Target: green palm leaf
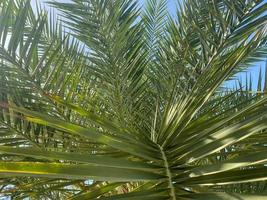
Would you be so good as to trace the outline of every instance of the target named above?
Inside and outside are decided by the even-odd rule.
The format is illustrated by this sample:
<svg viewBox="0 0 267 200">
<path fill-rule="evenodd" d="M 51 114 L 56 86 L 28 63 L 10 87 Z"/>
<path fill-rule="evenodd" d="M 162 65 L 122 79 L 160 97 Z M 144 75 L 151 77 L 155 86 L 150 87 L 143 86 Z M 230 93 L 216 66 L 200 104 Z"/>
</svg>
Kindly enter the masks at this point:
<svg viewBox="0 0 267 200">
<path fill-rule="evenodd" d="M 129 200 L 228 199 L 266 199 L 267 161 L 266 152 L 267 136 L 266 84 L 267 80 L 260 70 L 256 91 L 253 91 L 252 80 L 247 78 L 245 83 L 240 80 L 235 89 L 226 89 L 222 87 L 225 81 L 232 79 L 240 72 L 266 57 L 266 14 L 267 4 L 262 0 L 225 0 L 211 1 L 183 0 L 178 3 L 176 13 L 171 15 L 167 8 L 168 1 L 147 0 L 142 10 L 136 0 L 73 0 L 67 3 L 56 1 L 50 2 L 47 6 L 52 6 L 60 12 L 61 18 L 57 20 L 56 13 L 42 9 L 33 10 L 30 0 L 9 0 L 0 2 L 0 183 L 0 192 L 3 196 L 18 199 L 125 199 Z"/>
</svg>

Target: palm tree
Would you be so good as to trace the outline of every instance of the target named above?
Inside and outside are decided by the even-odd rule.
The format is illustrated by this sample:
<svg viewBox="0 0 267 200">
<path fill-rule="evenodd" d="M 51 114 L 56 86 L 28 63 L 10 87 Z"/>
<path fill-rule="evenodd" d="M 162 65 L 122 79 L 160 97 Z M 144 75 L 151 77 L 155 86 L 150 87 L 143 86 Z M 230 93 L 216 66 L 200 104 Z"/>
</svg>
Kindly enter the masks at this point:
<svg viewBox="0 0 267 200">
<path fill-rule="evenodd" d="M 231 89 L 223 87 L 225 82 L 236 77 L 236 74 L 247 69 L 252 64 L 266 57 L 267 5 L 264 0 L 189 0 L 177 1 L 177 13 L 169 14 L 167 10 L 167 0 L 147 0 L 142 10 L 137 0 L 73 0 L 68 3 L 53 2 L 49 4 L 61 12 L 59 19 L 54 11 L 46 11 L 39 6 L 33 10 L 30 0 L 0 0 L 0 181 L 1 196 L 16 199 L 38 199 L 169 200 L 210 199 L 215 200 L 244 199 L 255 200 L 266 199 L 267 161 L 267 106 L 267 79 L 260 74 L 256 93 L 249 78 Z"/>
</svg>

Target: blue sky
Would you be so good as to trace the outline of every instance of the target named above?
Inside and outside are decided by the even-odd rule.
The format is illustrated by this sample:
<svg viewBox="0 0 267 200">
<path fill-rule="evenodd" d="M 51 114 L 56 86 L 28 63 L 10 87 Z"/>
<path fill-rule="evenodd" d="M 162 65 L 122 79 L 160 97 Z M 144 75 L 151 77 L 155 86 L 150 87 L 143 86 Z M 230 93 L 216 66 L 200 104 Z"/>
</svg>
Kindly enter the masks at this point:
<svg viewBox="0 0 267 200">
<path fill-rule="evenodd" d="M 259 62 L 254 64 L 249 68 L 248 73 L 251 74 L 252 79 L 253 83 L 253 88 L 255 89 L 257 86 L 257 80 L 259 76 L 260 67 L 262 70 L 262 74 L 264 78 L 265 74 L 265 67 L 266 63 L 265 61 L 263 62 Z M 176 1 L 178 0 L 169 0 L 168 3 L 168 8 L 170 13 L 175 13 L 176 9 L 175 2 Z M 246 73 L 240 73 L 238 77 L 244 81 L 245 81 Z M 59 2 L 70 2 L 70 0 L 56 0 Z M 35 7 L 36 0 L 32 0 L 33 6 Z M 38 0 L 36 1 L 45 2 L 50 0 Z M 141 5 L 142 4 L 143 4 L 145 0 L 139 0 Z M 229 85 L 233 85 L 232 81 L 230 84 L 226 84 L 229 86 Z M 267 2 L 267 0 L 264 1 Z"/>
</svg>

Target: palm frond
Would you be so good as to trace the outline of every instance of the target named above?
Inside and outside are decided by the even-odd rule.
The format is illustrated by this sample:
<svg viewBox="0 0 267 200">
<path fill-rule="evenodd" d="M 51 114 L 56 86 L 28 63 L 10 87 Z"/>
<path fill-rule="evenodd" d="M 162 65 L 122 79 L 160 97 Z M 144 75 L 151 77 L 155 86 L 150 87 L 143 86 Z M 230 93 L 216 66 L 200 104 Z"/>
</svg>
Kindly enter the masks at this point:
<svg viewBox="0 0 267 200">
<path fill-rule="evenodd" d="M 56 20 L 56 15 L 41 8 L 34 12 L 29 0 L 9 0 L 0 2 L 0 180 L 0 189 L 2 196 L 20 199 L 134 199 L 150 200 L 205 199 L 266 199 L 266 142 L 267 116 L 266 79 L 260 70 L 256 91 L 252 86 L 251 78 L 246 78 L 246 82 L 239 81 L 235 87 L 224 89 L 223 84 L 235 75 L 266 56 L 266 3 L 261 0 L 243 0 L 231 1 L 227 0 L 209 1 L 185 0 L 180 3 L 175 18 L 168 14 L 166 1 L 147 0 L 143 11 L 139 6 L 138 2 L 133 0 L 73 0 L 68 3 L 54 2 L 49 3 L 61 12 L 62 18 Z"/>
</svg>

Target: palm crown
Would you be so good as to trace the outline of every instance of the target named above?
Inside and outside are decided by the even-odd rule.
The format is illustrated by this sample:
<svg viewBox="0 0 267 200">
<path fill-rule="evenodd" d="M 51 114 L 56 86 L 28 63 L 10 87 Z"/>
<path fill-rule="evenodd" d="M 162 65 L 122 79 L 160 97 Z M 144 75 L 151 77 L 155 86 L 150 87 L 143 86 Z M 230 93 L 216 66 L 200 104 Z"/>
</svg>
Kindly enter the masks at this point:
<svg viewBox="0 0 267 200">
<path fill-rule="evenodd" d="M 33 10 L 29 0 L 1 0 L 0 5 L 0 147 L 1 159 L 0 164 L 1 194 L 17 199 L 29 198 L 34 199 L 107 199 L 147 200 L 210 199 L 214 200 L 241 199 L 265 199 L 267 172 L 266 128 L 267 104 L 267 84 L 260 74 L 258 88 L 255 94 L 249 80 L 236 89 L 226 90 L 222 86 L 223 82 L 231 79 L 239 72 L 266 56 L 266 17 L 267 4 L 262 0 L 179 0 L 175 17 L 167 13 L 167 0 L 147 0 L 142 10 L 136 0 L 73 0 L 69 3 L 53 2 L 49 4 L 61 11 L 62 17 L 56 21 L 56 14 L 40 8 Z"/>
</svg>

